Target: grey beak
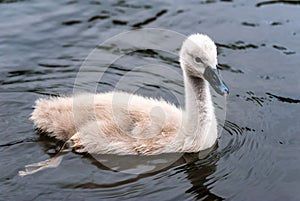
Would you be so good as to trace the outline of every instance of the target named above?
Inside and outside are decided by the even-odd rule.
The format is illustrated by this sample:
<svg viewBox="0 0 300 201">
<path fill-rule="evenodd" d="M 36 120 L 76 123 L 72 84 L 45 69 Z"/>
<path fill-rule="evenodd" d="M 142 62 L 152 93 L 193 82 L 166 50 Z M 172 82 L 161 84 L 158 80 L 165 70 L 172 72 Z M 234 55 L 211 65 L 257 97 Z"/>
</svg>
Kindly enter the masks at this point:
<svg viewBox="0 0 300 201">
<path fill-rule="evenodd" d="M 223 82 L 218 70 L 219 69 L 213 69 L 213 68 L 209 66 L 205 69 L 204 76 L 204 77 L 210 84 L 218 94 L 223 95 L 229 94 L 229 90 L 225 83 Z"/>
</svg>

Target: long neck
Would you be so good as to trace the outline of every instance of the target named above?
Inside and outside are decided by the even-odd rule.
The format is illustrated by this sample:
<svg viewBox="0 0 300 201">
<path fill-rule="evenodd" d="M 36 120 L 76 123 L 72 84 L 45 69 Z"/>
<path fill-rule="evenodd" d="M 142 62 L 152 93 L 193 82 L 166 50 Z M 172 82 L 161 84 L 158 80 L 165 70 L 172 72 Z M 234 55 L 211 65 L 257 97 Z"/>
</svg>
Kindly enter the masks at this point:
<svg viewBox="0 0 300 201">
<path fill-rule="evenodd" d="M 185 109 L 183 127 L 184 127 L 185 143 L 185 148 L 188 151 L 194 151 L 198 149 L 206 148 L 207 144 L 207 141 L 216 141 L 211 138 L 216 138 L 215 134 L 212 134 L 212 136 L 208 136 L 212 133 L 210 131 L 212 127 L 216 127 L 215 123 L 215 116 L 209 88 L 209 84 L 204 78 L 200 77 L 196 77 L 191 74 L 192 73 L 186 72 L 183 67 L 183 71 L 185 90 Z"/>
</svg>

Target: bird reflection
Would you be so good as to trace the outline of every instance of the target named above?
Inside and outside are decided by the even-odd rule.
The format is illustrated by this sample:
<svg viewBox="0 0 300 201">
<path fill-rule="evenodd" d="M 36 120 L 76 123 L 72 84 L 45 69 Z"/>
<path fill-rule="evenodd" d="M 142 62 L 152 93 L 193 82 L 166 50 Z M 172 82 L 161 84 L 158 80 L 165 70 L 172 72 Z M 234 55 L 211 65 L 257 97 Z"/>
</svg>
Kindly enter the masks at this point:
<svg viewBox="0 0 300 201">
<path fill-rule="evenodd" d="M 110 156 L 93 156 L 89 154 L 79 154 L 84 158 L 89 160 L 91 164 L 102 170 L 116 172 L 116 174 L 127 174 L 126 179 L 121 180 L 109 183 L 104 183 L 88 182 L 67 184 L 62 187 L 67 188 L 94 189 L 103 188 L 111 188 L 131 184 L 148 177 L 153 177 L 161 173 L 172 173 L 167 177 L 172 177 L 182 173 L 186 175 L 186 179 L 193 185 L 185 191 L 186 194 L 194 196 L 198 200 L 223 200 L 223 198 L 210 191 L 210 187 L 206 184 L 209 183 L 209 178 L 216 170 L 216 164 L 219 158 L 217 150 L 217 145 L 208 150 L 205 150 L 198 153 L 185 153 L 175 160 L 178 155 L 173 156 L 174 162 L 165 166 L 159 166 L 159 168 L 139 174 L 130 174 L 123 171 L 121 172 L 111 167 L 106 163 L 110 159 L 117 161 L 125 156 L 115 156 L 117 155 Z M 58 153 L 59 148 L 64 145 L 58 141 L 55 147 L 55 139 L 44 139 L 46 136 L 42 136 L 38 140 L 46 153 L 51 157 Z M 140 156 L 126 156 L 124 161 L 119 161 L 121 165 L 125 161 L 130 161 L 133 163 L 137 163 L 137 161 L 147 161 L 148 165 L 150 160 L 157 161 L 156 157 L 148 156 Z M 172 154 L 163 156 L 158 155 L 157 158 L 172 158 Z M 104 163 L 101 163 L 100 157 Z"/>
<path fill-rule="evenodd" d="M 197 200 L 223 200 L 223 198 L 217 195 L 210 191 L 210 187 L 206 184 L 209 183 L 209 178 L 216 170 L 216 164 L 219 158 L 217 157 L 216 151 L 210 154 L 210 155 L 203 159 L 196 159 L 195 161 L 188 163 L 182 167 L 179 169 L 181 169 L 186 173 L 187 177 L 186 177 L 190 182 L 193 186 L 185 192 L 194 195 Z"/>
</svg>

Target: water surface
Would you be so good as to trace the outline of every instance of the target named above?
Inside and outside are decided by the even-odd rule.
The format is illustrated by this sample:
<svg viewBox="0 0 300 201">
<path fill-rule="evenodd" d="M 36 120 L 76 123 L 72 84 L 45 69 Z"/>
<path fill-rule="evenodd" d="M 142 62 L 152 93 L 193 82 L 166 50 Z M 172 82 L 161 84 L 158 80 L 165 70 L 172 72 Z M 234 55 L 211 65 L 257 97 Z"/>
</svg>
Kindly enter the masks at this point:
<svg viewBox="0 0 300 201">
<path fill-rule="evenodd" d="M 48 1 L 25 1 L 1 0 L 0 5 L 0 105 L 1 109 L 0 134 L 0 200 L 121 200 L 288 200 L 299 200 L 300 170 L 300 126 L 299 121 L 300 115 L 300 79 L 299 56 L 300 48 L 299 1 L 197 1 L 181 2 L 151 1 L 147 2 L 135 1 Z M 154 27 L 169 29 L 186 35 L 197 32 L 206 33 L 214 39 L 218 46 L 220 69 L 223 77 L 232 92 L 227 99 L 227 116 L 223 132 L 218 140 L 218 147 L 205 158 L 186 162 L 179 162 L 170 167 L 154 173 L 138 175 L 112 171 L 98 163 L 93 157 L 69 152 L 57 168 L 48 169 L 26 177 L 18 177 L 18 171 L 23 170 L 25 165 L 48 159 L 57 153 L 62 144 L 52 139 L 37 135 L 29 118 L 35 100 L 40 97 L 72 94 L 76 75 L 83 61 L 97 45 L 109 38 L 124 31 Z M 124 62 L 117 62 L 98 86 L 97 92 L 112 90 L 120 78 L 129 71 L 131 66 L 145 62 L 154 63 L 162 63 L 180 74 L 179 64 L 176 57 L 159 51 L 141 51 L 123 58 Z M 144 70 L 136 74 L 139 78 L 140 94 L 155 97 L 162 97 L 179 105 L 183 99 L 183 87 L 181 78 L 172 79 L 163 73 Z M 162 87 L 160 83 L 146 83 L 154 77 L 169 83 L 168 88 Z M 182 99 L 175 99 L 174 94 Z"/>
</svg>

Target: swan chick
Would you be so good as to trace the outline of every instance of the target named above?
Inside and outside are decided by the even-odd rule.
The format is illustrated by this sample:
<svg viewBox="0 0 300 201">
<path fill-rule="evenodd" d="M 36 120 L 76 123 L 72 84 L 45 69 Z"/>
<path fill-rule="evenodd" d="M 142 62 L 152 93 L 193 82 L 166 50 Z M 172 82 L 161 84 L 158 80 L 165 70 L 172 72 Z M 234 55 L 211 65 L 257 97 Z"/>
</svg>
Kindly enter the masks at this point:
<svg viewBox="0 0 300 201">
<path fill-rule="evenodd" d="M 182 109 L 166 101 L 127 93 L 114 91 L 105 93 L 75 95 L 71 97 L 55 97 L 43 99 L 38 99 L 30 118 L 34 123 L 35 127 L 45 133 L 60 140 L 72 142 L 75 152 L 85 152 L 97 154 L 131 154 L 135 155 L 140 154 L 146 155 L 176 152 L 197 152 L 211 147 L 216 143 L 217 137 L 217 124 L 209 86 L 210 84 L 215 91 L 221 95 L 225 95 L 229 93 L 228 88 L 222 80 L 217 69 L 217 51 L 215 43 L 206 35 L 200 34 L 193 34 L 184 41 L 181 48 L 179 56 L 180 63 L 183 73 L 185 96 L 185 107 Z"/>
</svg>

